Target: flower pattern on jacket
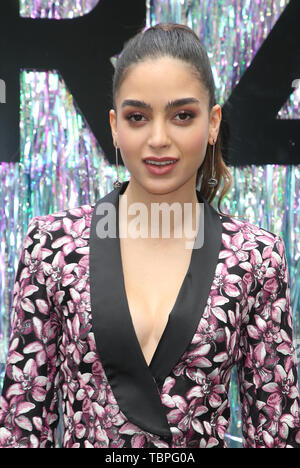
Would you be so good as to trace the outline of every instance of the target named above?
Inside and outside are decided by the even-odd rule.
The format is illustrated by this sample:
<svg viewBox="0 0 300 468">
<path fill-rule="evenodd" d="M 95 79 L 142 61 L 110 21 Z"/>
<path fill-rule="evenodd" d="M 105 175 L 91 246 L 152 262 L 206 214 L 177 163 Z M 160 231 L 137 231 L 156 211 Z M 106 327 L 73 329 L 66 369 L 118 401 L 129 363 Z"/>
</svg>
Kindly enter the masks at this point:
<svg viewBox="0 0 300 468">
<path fill-rule="evenodd" d="M 244 448 L 300 447 L 299 398 L 295 344 L 293 330 L 287 262 L 283 240 L 278 236 L 252 224 L 228 217 L 222 216 L 222 243 L 214 278 L 204 311 L 190 345 L 160 388 L 161 403 L 165 408 L 172 435 L 169 440 L 141 429 L 127 419 L 120 409 L 111 388 L 97 351 L 92 325 L 89 277 L 89 237 L 93 205 L 84 205 L 75 209 L 33 218 L 30 223 L 23 244 L 13 292 L 12 329 L 0 410 L 0 447 L 46 448 L 55 446 L 56 434 L 59 418 L 59 395 L 61 391 L 64 427 L 63 446 L 67 448 L 147 448 L 151 447 L 166 448 L 186 447 L 195 448 L 226 447 L 225 435 L 230 423 L 229 389 L 232 366 L 237 366 L 241 398 Z"/>
</svg>

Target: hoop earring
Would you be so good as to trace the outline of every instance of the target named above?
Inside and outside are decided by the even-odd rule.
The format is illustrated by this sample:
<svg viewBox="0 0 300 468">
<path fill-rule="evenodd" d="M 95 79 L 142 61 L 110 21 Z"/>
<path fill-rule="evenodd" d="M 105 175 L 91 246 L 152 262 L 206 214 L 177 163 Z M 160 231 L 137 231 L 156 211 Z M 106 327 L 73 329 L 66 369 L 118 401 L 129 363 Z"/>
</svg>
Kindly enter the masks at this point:
<svg viewBox="0 0 300 468">
<path fill-rule="evenodd" d="M 119 175 L 118 158 L 118 149 L 117 145 L 115 145 L 116 157 L 117 176 L 117 181 L 116 179 L 113 183 L 113 187 L 116 189 L 121 187 L 122 186 L 122 182 L 119 179 Z"/>
<path fill-rule="evenodd" d="M 210 179 L 209 179 L 207 183 L 208 183 L 209 187 L 215 187 L 218 183 L 218 181 L 215 177 L 214 179 L 214 173 L 213 175 L 214 169 L 214 162 L 215 146 L 215 141 L 213 141 L 213 149 L 212 166 L 212 175 Z"/>
</svg>

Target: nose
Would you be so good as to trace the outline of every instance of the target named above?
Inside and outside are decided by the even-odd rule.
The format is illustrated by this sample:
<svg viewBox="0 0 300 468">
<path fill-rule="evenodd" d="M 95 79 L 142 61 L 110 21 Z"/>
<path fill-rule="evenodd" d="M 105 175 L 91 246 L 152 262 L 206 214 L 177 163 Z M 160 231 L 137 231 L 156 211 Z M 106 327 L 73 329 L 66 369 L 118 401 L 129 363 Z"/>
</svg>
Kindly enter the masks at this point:
<svg viewBox="0 0 300 468">
<path fill-rule="evenodd" d="M 150 138 L 149 139 L 149 145 L 154 148 L 165 147 L 170 145 L 170 140 L 165 122 L 164 123 L 162 119 L 156 119 L 158 120 L 153 121 Z"/>
</svg>

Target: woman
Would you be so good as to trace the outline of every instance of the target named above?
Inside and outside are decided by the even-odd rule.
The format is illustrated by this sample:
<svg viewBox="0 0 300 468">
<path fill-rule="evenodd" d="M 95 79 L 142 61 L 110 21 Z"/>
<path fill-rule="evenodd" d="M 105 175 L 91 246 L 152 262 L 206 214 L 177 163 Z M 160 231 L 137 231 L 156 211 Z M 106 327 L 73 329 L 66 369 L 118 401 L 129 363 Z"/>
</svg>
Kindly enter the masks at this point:
<svg viewBox="0 0 300 468">
<path fill-rule="evenodd" d="M 11 339 L 1 403 L 0 446 L 53 447 L 59 418 L 58 403 L 61 391 L 64 428 L 63 447 L 127 448 L 226 447 L 225 436 L 230 420 L 228 393 L 232 366 L 237 365 L 243 418 L 244 447 L 300 447 L 300 430 L 298 412 L 299 398 L 287 262 L 282 238 L 260 227 L 216 211 L 210 204 L 224 178 L 224 187 L 219 202 L 230 186 L 230 174 L 222 159 L 220 138 L 221 108 L 215 103 L 213 78 L 207 55 L 196 35 L 186 26 L 173 24 L 159 24 L 138 34 L 126 44 L 117 64 L 113 84 L 113 107 L 109 114 L 113 139 L 131 175 L 130 180 L 116 185 L 114 190 L 94 204 L 31 219 L 15 280 Z M 176 214 L 169 223 L 148 215 L 157 202 L 168 208 L 174 204 Z M 196 234 L 175 236 L 183 220 L 196 227 Z M 157 226 L 169 229 L 169 236 L 150 235 Z M 137 220 L 132 218 L 138 205 L 142 216 Z M 188 214 L 183 210 L 185 202 L 191 209 Z M 195 189 L 201 178 L 201 191 Z"/>
</svg>

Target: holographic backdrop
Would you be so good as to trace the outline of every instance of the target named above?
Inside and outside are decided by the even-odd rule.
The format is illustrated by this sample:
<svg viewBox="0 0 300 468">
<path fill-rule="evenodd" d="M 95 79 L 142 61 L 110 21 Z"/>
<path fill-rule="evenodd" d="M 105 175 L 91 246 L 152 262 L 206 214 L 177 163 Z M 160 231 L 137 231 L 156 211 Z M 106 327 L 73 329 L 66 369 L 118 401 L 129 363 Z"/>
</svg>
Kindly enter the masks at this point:
<svg viewBox="0 0 300 468">
<path fill-rule="evenodd" d="M 116 177 L 116 168 L 108 164 L 101 148 L 101 142 L 96 141 L 84 117 L 76 107 L 72 96 L 57 72 L 39 72 L 23 70 L 20 75 L 21 85 L 20 108 L 21 142 L 21 158 L 18 164 L 0 163 L 0 375 L 0 392 L 2 387 L 10 328 L 9 321 L 14 280 L 22 241 L 25 235 L 29 221 L 32 217 L 55 212 L 87 203 L 92 203 L 113 189 L 112 184 Z M 147 27 L 159 22 L 174 22 L 186 24 L 196 32 L 206 48 L 211 61 L 216 87 L 216 97 L 218 104 L 223 105 L 288 3 L 288 0 L 147 0 Z M 222 210 L 245 219 L 282 236 L 285 242 L 290 273 L 293 314 L 299 354 L 300 334 L 299 322 L 300 304 L 300 226 L 299 222 L 300 210 L 299 196 L 300 180 L 299 166 L 279 165 L 247 166 L 230 168 L 234 180 L 231 190 L 223 201 Z M 20 15 L 24 17 L 61 19 L 84 15 L 94 8 L 99 0 L 20 0 Z M 233 371 L 231 390 L 232 420 L 230 430 L 226 437 L 229 447 L 242 447 L 241 426 L 236 375 Z M 277 119 L 299 119 L 299 91 L 295 91 L 278 114 Z M 127 180 L 130 175 L 126 168 L 120 167 L 121 180 Z M 213 204 L 217 208 L 218 195 Z M 113 64 L 117 57 L 111 57 Z M 132 3 L 128 0 L 128 9 Z"/>
</svg>

